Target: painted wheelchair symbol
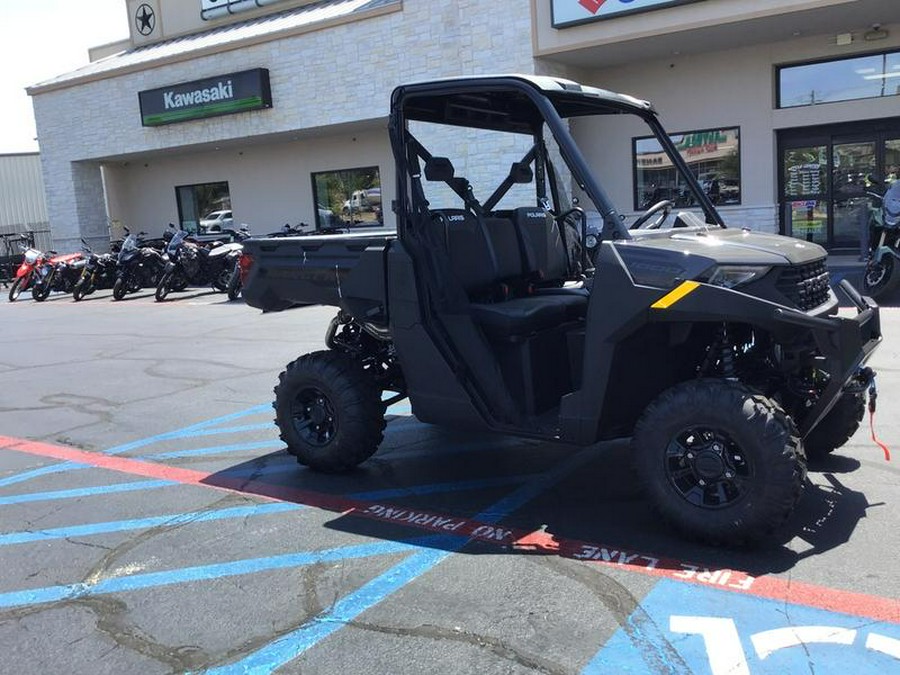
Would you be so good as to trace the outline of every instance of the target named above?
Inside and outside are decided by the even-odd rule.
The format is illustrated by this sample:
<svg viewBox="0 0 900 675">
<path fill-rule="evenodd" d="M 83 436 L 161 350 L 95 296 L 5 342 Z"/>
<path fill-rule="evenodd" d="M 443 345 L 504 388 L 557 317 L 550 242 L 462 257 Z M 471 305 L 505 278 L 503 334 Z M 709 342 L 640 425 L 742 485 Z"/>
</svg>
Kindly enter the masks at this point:
<svg viewBox="0 0 900 675">
<path fill-rule="evenodd" d="M 674 633 L 699 636 L 703 639 L 712 675 L 750 675 L 750 667 L 734 620 L 729 618 L 694 616 L 670 616 L 669 629 Z M 758 658 L 764 660 L 776 652 L 789 648 L 817 644 L 832 644 L 850 646 L 856 642 L 859 631 L 841 627 L 810 625 L 806 626 L 793 626 L 755 633 L 749 636 Z M 900 640 L 869 632 L 865 639 L 865 648 L 900 660 Z"/>
</svg>

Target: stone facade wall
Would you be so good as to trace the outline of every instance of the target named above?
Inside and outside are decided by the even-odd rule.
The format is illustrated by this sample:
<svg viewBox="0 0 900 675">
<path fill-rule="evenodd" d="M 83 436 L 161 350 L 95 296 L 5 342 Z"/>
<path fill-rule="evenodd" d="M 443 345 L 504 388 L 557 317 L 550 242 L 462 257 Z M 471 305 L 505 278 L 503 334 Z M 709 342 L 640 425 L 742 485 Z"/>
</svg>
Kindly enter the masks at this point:
<svg viewBox="0 0 900 675">
<path fill-rule="evenodd" d="M 519 0 L 461 0 L 437 3 L 426 0 L 403 0 L 402 11 L 348 23 L 313 32 L 37 94 L 33 98 L 48 198 L 49 215 L 57 249 L 77 246 L 79 237 L 105 226 L 105 208 L 100 189 L 100 163 L 193 146 L 211 146 L 221 142 L 248 142 L 281 134 L 387 117 L 390 91 L 400 83 L 426 79 L 499 72 L 533 73 L 530 4 Z M 274 103 L 271 109 L 153 128 L 142 127 L 137 92 L 255 67 L 269 68 Z"/>
</svg>

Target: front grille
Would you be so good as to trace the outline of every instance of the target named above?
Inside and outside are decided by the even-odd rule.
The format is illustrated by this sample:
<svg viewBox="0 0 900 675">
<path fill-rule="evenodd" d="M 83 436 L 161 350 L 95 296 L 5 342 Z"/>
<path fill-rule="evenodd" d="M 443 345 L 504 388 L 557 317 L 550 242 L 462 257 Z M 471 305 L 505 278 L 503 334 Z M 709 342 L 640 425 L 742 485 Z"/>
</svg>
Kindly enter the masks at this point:
<svg viewBox="0 0 900 675">
<path fill-rule="evenodd" d="M 781 272 L 777 285 L 778 290 L 794 305 L 802 311 L 809 311 L 819 306 L 828 300 L 830 283 L 828 270 L 824 259 L 819 261 L 800 266 L 793 266 L 785 269 Z"/>
</svg>

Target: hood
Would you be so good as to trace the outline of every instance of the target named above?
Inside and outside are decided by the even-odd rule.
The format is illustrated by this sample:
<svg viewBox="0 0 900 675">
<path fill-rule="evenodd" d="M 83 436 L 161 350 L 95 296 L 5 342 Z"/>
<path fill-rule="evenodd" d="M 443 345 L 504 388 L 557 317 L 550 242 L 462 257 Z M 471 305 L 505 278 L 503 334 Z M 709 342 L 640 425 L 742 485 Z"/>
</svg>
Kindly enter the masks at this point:
<svg viewBox="0 0 900 675">
<path fill-rule="evenodd" d="M 707 258 L 711 264 L 784 266 L 782 265 L 802 265 L 824 259 L 827 253 L 820 245 L 791 237 L 753 232 L 737 229 L 683 230 L 673 229 L 662 231 L 656 231 L 646 234 L 638 232 L 634 239 L 618 244 L 622 248 L 638 247 L 645 250 L 656 250 L 669 253 Z"/>
<path fill-rule="evenodd" d="M 697 279 L 718 265 L 774 267 L 800 266 L 826 259 L 827 253 L 820 245 L 784 236 L 758 233 L 737 229 L 676 228 L 678 229 L 633 232 L 635 238 L 613 244 L 636 282 L 665 287 L 679 279 Z"/>
</svg>

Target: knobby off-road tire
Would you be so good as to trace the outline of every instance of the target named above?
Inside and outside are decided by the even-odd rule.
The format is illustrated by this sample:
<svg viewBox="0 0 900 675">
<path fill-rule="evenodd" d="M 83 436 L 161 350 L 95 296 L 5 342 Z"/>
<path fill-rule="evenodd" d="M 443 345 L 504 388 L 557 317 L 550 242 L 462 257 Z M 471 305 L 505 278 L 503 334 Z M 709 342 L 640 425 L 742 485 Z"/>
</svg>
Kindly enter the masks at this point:
<svg viewBox="0 0 900 675">
<path fill-rule="evenodd" d="M 864 393 L 848 393 L 842 394 L 838 401 L 821 422 L 812 430 L 804 441 L 804 447 L 808 458 L 810 462 L 820 461 L 836 449 L 842 446 L 856 433 L 865 414 L 866 400 Z"/>
<path fill-rule="evenodd" d="M 636 426 L 632 442 L 635 466 L 651 502 L 660 515 L 688 537 L 723 545 L 747 545 L 757 543 L 788 518 L 802 494 L 806 473 L 806 457 L 794 423 L 775 402 L 738 383 L 715 380 L 696 380 L 677 385 L 662 394 L 648 406 Z"/>
<path fill-rule="evenodd" d="M 127 284 L 124 279 L 120 277 L 116 279 L 115 283 L 114 283 L 112 296 L 115 301 L 119 301 L 123 299 L 127 293 Z"/>
<path fill-rule="evenodd" d="M 382 439 L 385 426 L 384 410 L 379 389 L 359 363 L 342 353 L 331 351 L 319 351 L 302 356 L 288 365 L 280 375 L 273 405 L 281 437 L 300 464 L 322 472 L 337 473 L 349 471 L 373 455 Z"/>
<path fill-rule="evenodd" d="M 235 301 L 239 296 L 242 289 L 242 285 L 239 271 L 236 265 L 230 276 L 227 287 L 227 295 L 230 301 Z"/>
<path fill-rule="evenodd" d="M 28 283 L 27 277 L 18 277 L 13 283 L 9 290 L 8 297 L 9 302 L 15 302 L 23 290 L 26 290 Z"/>
</svg>

